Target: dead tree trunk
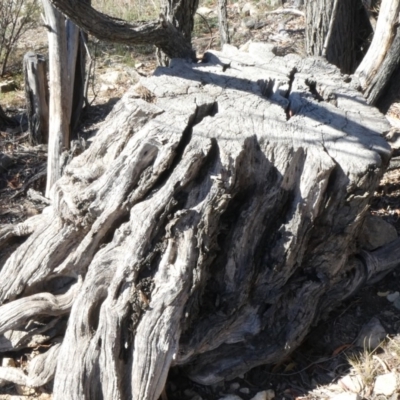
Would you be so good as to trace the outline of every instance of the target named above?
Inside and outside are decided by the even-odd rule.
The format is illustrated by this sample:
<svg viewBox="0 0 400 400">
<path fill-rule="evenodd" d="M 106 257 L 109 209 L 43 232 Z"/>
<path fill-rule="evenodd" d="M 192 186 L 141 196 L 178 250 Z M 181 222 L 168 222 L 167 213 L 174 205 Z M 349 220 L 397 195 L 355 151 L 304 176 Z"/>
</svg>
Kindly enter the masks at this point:
<svg viewBox="0 0 400 400">
<path fill-rule="evenodd" d="M 61 176 L 61 166 L 60 157 L 63 150 L 69 148 L 71 129 L 71 117 L 73 113 L 74 86 L 76 78 L 76 72 L 80 30 L 70 21 L 66 21 L 65 17 L 51 4 L 49 0 L 42 0 L 46 17 L 46 22 L 48 29 L 49 53 L 49 81 L 50 91 L 49 112 L 51 116 L 49 123 L 49 130 L 48 163 L 46 190 L 46 196 L 48 196 L 50 190 L 54 184 Z M 80 90 L 80 96 L 83 97 L 83 84 Z M 82 73 L 81 68 L 78 73 Z"/>
<path fill-rule="evenodd" d="M 399 29 L 400 2 L 397 0 L 382 0 L 374 37 L 370 47 L 362 62 L 357 69 L 356 73 L 359 78 L 366 97 L 370 104 L 375 104 L 386 88 L 394 72 L 400 66 L 400 27 Z"/>
<path fill-rule="evenodd" d="M 50 192 L 51 205 L 43 213 L 19 225 L 0 228 L 0 243 L 12 244 L 13 236 L 29 236 L 0 269 L 0 349 L 12 352 L 64 333 L 61 344 L 53 347 L 25 373 L 17 369 L 0 368 L 0 379 L 39 386 L 54 378 L 54 399 L 116 399 L 157 400 L 164 386 L 170 367 L 182 366 L 191 379 L 204 384 L 232 378 L 260 364 L 278 362 L 300 344 L 314 322 L 366 282 L 397 264 L 383 253 L 354 259 L 359 231 L 371 197 L 390 158 L 390 148 L 380 135 L 391 128 L 385 118 L 354 89 L 360 82 L 343 77 L 336 68 L 319 59 L 301 59 L 296 56 L 276 57 L 268 45 L 251 43 L 246 54 L 226 45 L 223 53 L 209 52 L 201 65 L 174 59 L 170 68 L 159 68 L 152 78 L 144 78 L 123 97 L 103 125 L 91 147 L 68 165 L 64 174 Z M 46 371 L 38 372 L 45 359 Z"/>
<path fill-rule="evenodd" d="M 221 44 L 221 48 L 225 44 L 231 43 L 230 42 L 229 32 L 228 28 L 227 9 L 227 0 L 219 0 L 218 3 L 218 8 L 219 28 Z"/>
<path fill-rule="evenodd" d="M 365 13 L 360 13 L 361 4 L 361 0 L 306 0 L 306 51 L 308 55 L 325 57 L 328 61 L 339 67 L 345 73 L 353 73 L 357 65 L 357 60 L 360 37 L 368 35 L 361 28 L 366 19 Z"/>
<path fill-rule="evenodd" d="M 41 56 L 32 52 L 27 52 L 24 57 L 25 94 L 28 120 L 30 134 L 29 138 L 32 145 L 48 143 L 49 109 L 48 104 L 49 98 L 48 94 L 47 71 L 46 62 L 43 56 Z"/>
</svg>

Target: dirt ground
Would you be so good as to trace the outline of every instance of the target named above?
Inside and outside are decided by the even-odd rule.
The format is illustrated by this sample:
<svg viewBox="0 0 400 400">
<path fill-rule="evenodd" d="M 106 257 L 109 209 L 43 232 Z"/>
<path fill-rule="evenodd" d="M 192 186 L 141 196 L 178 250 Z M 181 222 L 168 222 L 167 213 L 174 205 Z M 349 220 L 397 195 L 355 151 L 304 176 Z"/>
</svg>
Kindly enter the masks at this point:
<svg viewBox="0 0 400 400">
<path fill-rule="evenodd" d="M 396 302 L 396 295 L 400 290 L 400 270 L 396 269 L 374 286 L 365 287 L 355 296 L 344 303 L 313 329 L 301 347 L 278 365 L 261 366 L 232 381 L 208 387 L 197 385 L 183 377 L 179 369 L 172 370 L 167 385 L 165 398 L 172 400 L 255 400 L 282 399 L 391 400 L 400 399 L 400 301 Z M 127 88 L 142 76 L 150 75 L 156 66 L 153 49 L 149 47 L 135 48 L 127 46 L 117 50 L 111 44 L 91 45 L 92 56 L 96 56 L 95 73 L 89 93 L 90 106 L 84 111 L 78 135 L 89 142 L 101 123 Z M 15 223 L 42 211 L 46 204 L 35 199 L 29 189 L 44 193 L 46 162 L 46 146 L 30 147 L 27 142 L 27 132 L 16 131 L 0 132 L 0 151 L 12 158 L 11 164 L 5 167 L 0 163 L 0 224 Z M 250 40 L 275 43 L 277 55 L 292 52 L 303 54 L 304 17 L 282 14 L 264 14 L 271 9 L 258 2 L 239 1 L 230 5 L 229 16 L 233 44 L 239 46 Z M 400 234 L 400 163 L 396 168 L 396 161 L 400 154 L 396 149 L 393 154 L 394 163 L 384 176 L 371 204 L 371 214 L 380 216 L 395 227 Z M 203 1 L 197 16 L 193 42 L 200 57 L 208 48 L 219 49 L 216 9 L 212 1 Z M 0 102 L 9 114 L 18 117 L 24 126 L 24 91 L 21 83 L 18 90 L 2 98 Z M 371 321 L 377 326 L 376 318 L 380 321 L 382 342 L 370 350 L 367 345 L 359 346 L 358 339 L 363 326 Z M 44 51 L 46 40 L 44 29 L 37 29 L 34 35 L 27 35 L 20 45 L 21 52 L 27 50 Z M 382 109 L 392 121 L 400 123 L 400 90 L 389 99 L 385 99 Z M 36 392 L 28 396 L 9 385 L 0 389 L 0 399 L 17 398 L 51 398 L 47 393 Z M 387 376 L 386 387 L 395 382 L 394 390 L 380 393 L 376 381 Z M 8 249 L 0 255 L 0 264 L 12 250 Z"/>
</svg>

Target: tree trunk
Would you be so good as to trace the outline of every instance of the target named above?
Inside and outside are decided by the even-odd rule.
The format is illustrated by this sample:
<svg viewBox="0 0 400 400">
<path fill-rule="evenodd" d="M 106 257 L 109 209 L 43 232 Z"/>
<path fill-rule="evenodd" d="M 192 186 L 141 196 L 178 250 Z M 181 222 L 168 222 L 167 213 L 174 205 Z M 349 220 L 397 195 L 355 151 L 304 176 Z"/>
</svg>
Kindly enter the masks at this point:
<svg viewBox="0 0 400 400">
<path fill-rule="evenodd" d="M 375 104 L 386 88 L 392 75 L 399 65 L 400 43 L 400 31 L 398 27 L 399 22 L 400 4 L 399 0 L 382 0 L 374 37 L 367 53 L 362 62 L 357 69 L 356 74 L 358 76 L 367 99 L 370 104 Z"/>
<path fill-rule="evenodd" d="M 32 52 L 27 52 L 24 57 L 25 94 L 28 120 L 30 135 L 29 137 L 31 146 L 39 144 L 48 143 L 49 121 L 49 109 L 48 104 L 49 98 L 48 91 L 46 62 L 43 56 L 41 56 Z"/>
<path fill-rule="evenodd" d="M 227 0 L 219 0 L 218 3 L 218 8 L 219 28 L 221 44 L 221 48 L 225 44 L 231 43 L 230 42 L 229 32 L 228 28 L 227 11 Z"/>
<path fill-rule="evenodd" d="M 60 157 L 63 150 L 68 149 L 70 144 L 71 134 L 71 117 L 79 118 L 80 109 L 73 112 L 74 96 L 83 99 L 83 83 L 78 92 L 74 92 L 76 79 L 82 81 L 82 77 L 77 76 L 76 72 L 80 38 L 80 30 L 70 21 L 66 21 L 65 17 L 58 11 L 53 6 L 48 0 L 42 0 L 45 12 L 48 30 L 49 52 L 49 81 L 50 91 L 49 112 L 51 116 L 49 123 L 48 168 L 47 172 L 46 197 L 48 197 L 51 189 L 54 184 L 61 176 L 61 166 Z M 79 64 L 78 75 L 84 72 Z M 77 106 L 82 105 L 83 100 L 77 103 Z M 75 126 L 77 121 L 72 121 Z"/>
<path fill-rule="evenodd" d="M 360 10 L 361 4 L 360 0 L 306 0 L 306 51 L 308 55 L 319 56 L 324 56 L 327 60 L 340 68 L 343 73 L 353 73 L 357 65 L 357 60 L 359 43 L 361 32 Z"/>
<path fill-rule="evenodd" d="M 72 161 L 50 194 L 51 204 L 42 215 L 36 216 L 19 225 L 0 228 L 0 243 L 12 244 L 13 236 L 30 235 L 5 263 L 0 272 L 0 342 L 9 352 L 33 343 L 38 326 L 49 340 L 68 317 L 68 325 L 60 346 L 47 356 L 52 369 L 39 377 L 33 371 L 21 377 L 33 385 L 44 384 L 55 374 L 53 399 L 113 399 L 158 400 L 170 368 L 181 366 L 193 381 L 209 384 L 236 376 L 260 364 L 278 362 L 296 348 L 317 320 L 360 286 L 396 265 L 396 257 L 363 253 L 362 258 L 355 258 L 357 239 L 371 197 L 390 159 L 390 148 L 380 134 L 391 128 L 382 114 L 367 105 L 355 88 L 359 85 L 356 78 L 344 80 L 336 68 L 319 59 L 301 59 L 297 56 L 275 57 L 269 45 L 251 43 L 247 54 L 225 45 L 223 53 L 209 52 L 201 65 L 174 59 L 170 68 L 158 68 L 153 77 L 143 79 L 124 96 L 104 123 L 90 148 Z M 0 367 L 0 378 L 15 382 L 22 378 L 13 371 Z"/>
</svg>

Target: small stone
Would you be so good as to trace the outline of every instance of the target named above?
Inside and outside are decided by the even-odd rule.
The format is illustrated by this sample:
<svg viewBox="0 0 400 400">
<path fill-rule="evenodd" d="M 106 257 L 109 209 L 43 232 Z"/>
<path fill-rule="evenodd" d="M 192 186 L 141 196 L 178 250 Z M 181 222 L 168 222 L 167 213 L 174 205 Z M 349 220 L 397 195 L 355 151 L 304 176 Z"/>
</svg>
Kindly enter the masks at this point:
<svg viewBox="0 0 400 400">
<path fill-rule="evenodd" d="M 396 128 L 394 128 L 390 130 L 390 131 L 385 137 L 393 150 L 397 150 L 400 149 L 400 129 Z"/>
<path fill-rule="evenodd" d="M 244 17 L 242 21 L 242 26 L 245 28 L 250 29 L 254 29 L 257 23 L 257 20 L 254 18 L 248 17 Z"/>
<path fill-rule="evenodd" d="M 356 393 L 341 393 L 331 398 L 330 400 L 361 400 L 361 397 Z"/>
<path fill-rule="evenodd" d="M 271 400 L 275 398 L 275 393 L 272 389 L 268 389 L 270 390 L 259 392 L 250 400 Z"/>
<path fill-rule="evenodd" d="M 6 81 L 8 82 L 4 82 L 0 83 L 0 93 L 5 93 L 13 91 L 16 89 L 16 85 L 15 81 Z"/>
<path fill-rule="evenodd" d="M 258 11 L 257 7 L 253 4 L 249 2 L 246 2 L 242 8 L 242 14 L 248 16 L 253 16 L 253 17 L 258 15 Z"/>
<path fill-rule="evenodd" d="M 242 398 L 236 395 L 227 395 L 225 396 L 218 399 L 220 400 L 243 400 Z"/>
<path fill-rule="evenodd" d="M 207 7 L 200 7 L 195 11 L 199 14 L 203 16 L 208 16 L 212 13 L 214 13 L 214 10 L 211 9 Z"/>
<path fill-rule="evenodd" d="M 381 375 L 377 377 L 375 382 L 374 389 L 374 393 L 378 395 L 378 394 L 382 394 L 386 396 L 388 396 L 392 395 L 395 391 L 397 386 L 397 382 L 396 375 L 393 373 L 386 373 L 388 374 Z"/>
<path fill-rule="evenodd" d="M 266 0 L 266 4 L 271 7 L 277 7 L 282 5 L 282 0 Z"/>
<path fill-rule="evenodd" d="M 395 301 L 393 303 L 394 307 L 398 309 L 399 311 L 400 309 L 400 297 L 397 297 Z"/>
<path fill-rule="evenodd" d="M 361 392 L 364 386 L 361 377 L 357 375 L 347 375 L 345 376 L 339 380 L 339 384 L 343 389 L 348 390 L 354 393 L 358 393 Z"/>
<path fill-rule="evenodd" d="M 230 389 L 233 390 L 238 390 L 240 388 L 240 384 L 236 382 L 235 382 L 231 384 L 230 385 Z"/>
<path fill-rule="evenodd" d="M 386 332 L 380 322 L 378 318 L 374 317 L 367 323 L 363 325 L 356 341 L 356 345 L 359 347 L 365 348 L 373 350 L 373 349 L 377 348 L 386 336 Z"/>
<path fill-rule="evenodd" d="M 250 393 L 250 389 L 248 388 L 242 388 L 238 390 L 240 391 L 238 392 L 240 392 L 244 394 L 248 394 Z"/>
<path fill-rule="evenodd" d="M 116 84 L 121 81 L 122 75 L 120 71 L 109 71 L 99 76 L 99 79 L 103 82 L 107 84 L 113 85 Z"/>
<path fill-rule="evenodd" d="M 2 360 L 2 367 L 14 367 L 16 366 L 15 363 L 14 359 L 5 357 Z"/>
<path fill-rule="evenodd" d="M 359 236 L 359 243 L 361 247 L 367 250 L 372 250 L 376 249 L 397 239 L 397 232 L 394 226 L 385 221 L 380 217 L 376 216 L 368 215 L 363 223 L 362 230 Z"/>
<path fill-rule="evenodd" d="M 394 302 L 400 295 L 400 294 L 397 290 L 396 292 L 388 294 L 386 297 L 389 302 Z"/>
</svg>

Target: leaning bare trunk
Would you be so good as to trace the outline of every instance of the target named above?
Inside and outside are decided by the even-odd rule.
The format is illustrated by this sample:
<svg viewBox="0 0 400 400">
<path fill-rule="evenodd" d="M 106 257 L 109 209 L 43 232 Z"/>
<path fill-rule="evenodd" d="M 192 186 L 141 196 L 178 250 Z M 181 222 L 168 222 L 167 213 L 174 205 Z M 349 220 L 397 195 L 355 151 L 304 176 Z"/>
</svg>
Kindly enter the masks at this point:
<svg viewBox="0 0 400 400">
<path fill-rule="evenodd" d="M 302 59 L 296 56 L 276 57 L 269 45 L 250 43 L 247 54 L 225 45 L 224 53 L 208 52 L 200 65 L 174 59 L 170 68 L 159 68 L 153 77 L 143 79 L 124 96 L 105 122 L 90 148 L 71 162 L 50 193 L 51 204 L 45 212 L 21 224 L 0 228 L 0 243 L 12 245 L 13 236 L 30 235 L 8 259 L 0 273 L 0 351 L 13 352 L 62 335 L 62 341 L 43 354 L 49 367 L 45 375 L 28 366 L 28 374 L 0 368 L 0 378 L 35 386 L 54 380 L 54 399 L 113 399 L 158 400 L 171 367 L 180 367 L 194 381 L 207 384 L 234 377 L 259 364 L 278 362 L 296 348 L 319 317 L 356 291 L 364 283 L 395 266 L 399 255 L 387 258 L 384 252 L 355 258 L 357 238 L 372 195 L 389 160 L 391 150 L 380 134 L 390 129 L 387 120 L 356 91 L 357 79 L 344 81 L 338 70 L 320 59 Z"/>
<path fill-rule="evenodd" d="M 374 104 L 383 93 L 393 74 L 400 64 L 400 30 L 398 26 L 399 22 L 400 4 L 399 0 L 382 0 L 374 38 L 368 51 L 362 62 L 357 69 L 356 74 L 359 78 L 366 97 L 370 104 Z"/>
</svg>

